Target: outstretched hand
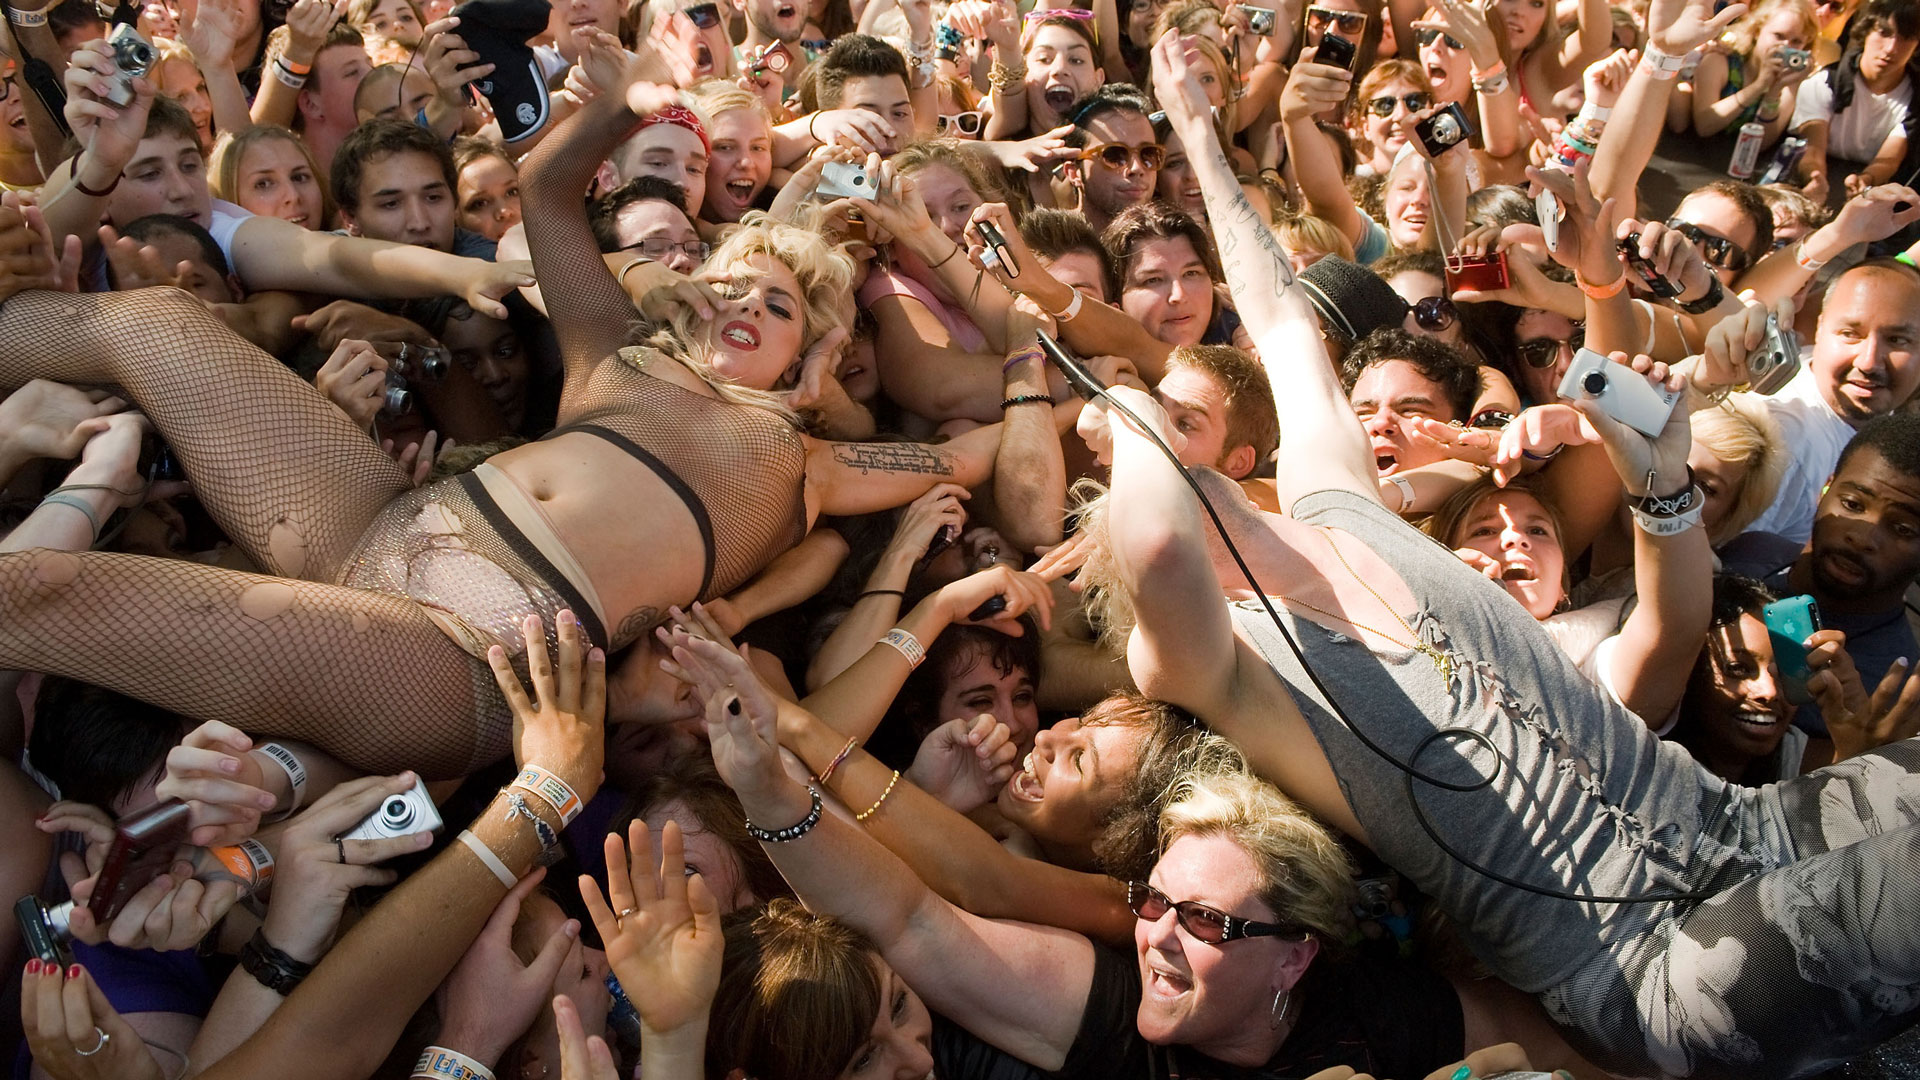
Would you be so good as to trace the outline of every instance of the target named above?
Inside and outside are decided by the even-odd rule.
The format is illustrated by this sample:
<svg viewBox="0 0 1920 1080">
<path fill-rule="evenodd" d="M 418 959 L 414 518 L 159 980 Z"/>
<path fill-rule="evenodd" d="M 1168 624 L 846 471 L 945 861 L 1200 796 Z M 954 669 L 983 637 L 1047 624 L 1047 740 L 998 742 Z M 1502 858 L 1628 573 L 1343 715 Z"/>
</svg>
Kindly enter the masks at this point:
<svg viewBox="0 0 1920 1080">
<path fill-rule="evenodd" d="M 723 942 L 718 901 L 700 873 L 687 874 L 680 825 L 669 820 L 662 829 L 656 868 L 649 829 L 637 818 L 630 825 L 626 845 L 616 833 L 606 836 L 604 848 L 608 878 L 606 899 L 592 878 L 583 874 L 578 881 L 582 898 L 605 945 L 608 962 L 638 1014 L 646 1037 L 680 1031 L 694 1024 L 703 1028 L 720 978 Z"/>
<path fill-rule="evenodd" d="M 1835 630 L 1821 630 L 1809 637 L 1807 663 L 1814 673 L 1806 682 L 1827 724 L 1836 762 L 1920 733 L 1920 677 L 1914 677 L 1912 662 L 1904 658 L 1895 661 L 1870 696 L 1845 646 L 1845 634 Z"/>
<path fill-rule="evenodd" d="M 155 790 L 161 799 L 178 798 L 188 803 L 192 828 L 190 839 L 200 845 L 235 843 L 254 834 L 264 813 L 274 810 L 276 799 L 268 790 L 260 762 L 250 755 L 254 742 L 244 732 L 220 721 L 207 721 L 189 733 L 166 755 L 165 774 Z"/>
<path fill-rule="evenodd" d="M 579 935 L 579 924 L 570 918 L 557 927 L 530 963 L 523 963 L 513 948 L 513 931 L 523 904 L 545 877 L 545 868 L 536 868 L 513 887 L 497 906 L 478 935 L 436 994 L 442 1022 L 441 1044 L 459 1048 L 486 1062 L 496 1061 L 533 1022 L 553 992 L 553 985 Z"/>
<path fill-rule="evenodd" d="M 500 689 L 512 710 L 515 759 L 518 765 L 538 764 L 565 780 L 583 802 L 590 799 L 600 786 L 604 741 L 606 658 L 603 650 L 590 644 L 570 609 L 557 614 L 557 667 L 547 648 L 543 622 L 538 615 L 528 615 L 522 627 L 534 696 L 530 699 L 500 645 L 490 647 L 487 659 Z"/>
<path fill-rule="evenodd" d="M 988 712 L 970 719 L 956 718 L 939 725 L 922 741 L 910 768 L 903 775 L 913 784 L 957 812 L 968 813 L 992 801 L 1011 776 L 1018 747 L 1012 739 L 1010 729 Z"/>
</svg>

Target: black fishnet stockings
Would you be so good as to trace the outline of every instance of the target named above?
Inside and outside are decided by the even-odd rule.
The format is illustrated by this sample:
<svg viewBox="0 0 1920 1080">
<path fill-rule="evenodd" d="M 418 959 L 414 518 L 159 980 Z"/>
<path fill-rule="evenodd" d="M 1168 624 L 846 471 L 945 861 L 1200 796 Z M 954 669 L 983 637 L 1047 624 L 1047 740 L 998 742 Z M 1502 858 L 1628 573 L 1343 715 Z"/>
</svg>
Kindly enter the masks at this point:
<svg viewBox="0 0 1920 1080">
<path fill-rule="evenodd" d="M 0 668 L 46 671 L 106 686 L 198 719 L 219 719 L 250 731 L 308 740 L 356 768 L 387 774 L 411 767 L 429 778 L 457 777 L 509 751 L 510 722 L 488 669 L 461 650 L 411 599 L 374 592 L 236 572 L 192 563 L 109 553 L 37 551 L 0 555 Z"/>
<path fill-rule="evenodd" d="M 227 533 L 270 574 L 330 582 L 378 512 L 408 487 L 404 473 L 336 407 L 269 355 L 230 331 L 202 302 L 177 289 L 149 289 L 107 294 L 32 292 L 15 295 L 0 306 L 0 388 L 13 389 L 34 378 L 84 385 L 117 385 L 149 417 L 182 462 L 200 499 Z"/>
</svg>

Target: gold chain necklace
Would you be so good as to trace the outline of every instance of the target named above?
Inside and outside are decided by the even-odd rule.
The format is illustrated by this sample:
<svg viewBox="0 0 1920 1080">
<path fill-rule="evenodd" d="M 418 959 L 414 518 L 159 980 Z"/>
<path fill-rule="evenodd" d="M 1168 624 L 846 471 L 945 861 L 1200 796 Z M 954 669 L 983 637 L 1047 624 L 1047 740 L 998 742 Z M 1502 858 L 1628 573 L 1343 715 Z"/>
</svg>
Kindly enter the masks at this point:
<svg viewBox="0 0 1920 1080">
<path fill-rule="evenodd" d="M 1450 681 L 1455 666 L 1452 658 L 1436 647 L 1422 640 L 1407 621 L 1360 575 L 1354 570 L 1328 532 L 1323 529 L 1316 529 L 1324 538 L 1343 567 L 1377 601 L 1391 614 L 1405 632 L 1408 638 L 1405 642 L 1398 640 L 1395 636 L 1342 615 L 1289 596 L 1279 597 L 1284 601 L 1347 624 L 1403 648 L 1409 649 L 1427 657 L 1435 666 L 1442 678 Z"/>
</svg>

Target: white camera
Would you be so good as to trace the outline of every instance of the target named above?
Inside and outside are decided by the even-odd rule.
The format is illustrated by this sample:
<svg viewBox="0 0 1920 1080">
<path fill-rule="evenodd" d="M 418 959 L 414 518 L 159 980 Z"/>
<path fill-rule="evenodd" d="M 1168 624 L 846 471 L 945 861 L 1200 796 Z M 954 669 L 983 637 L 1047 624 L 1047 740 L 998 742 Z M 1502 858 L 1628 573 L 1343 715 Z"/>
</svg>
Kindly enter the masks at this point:
<svg viewBox="0 0 1920 1080">
<path fill-rule="evenodd" d="M 414 787 L 404 792 L 387 796 L 376 810 L 349 831 L 341 834 L 341 839 L 378 839 L 404 836 L 424 831 L 437 831 L 442 828 L 443 822 L 422 780 L 417 778 Z"/>
</svg>

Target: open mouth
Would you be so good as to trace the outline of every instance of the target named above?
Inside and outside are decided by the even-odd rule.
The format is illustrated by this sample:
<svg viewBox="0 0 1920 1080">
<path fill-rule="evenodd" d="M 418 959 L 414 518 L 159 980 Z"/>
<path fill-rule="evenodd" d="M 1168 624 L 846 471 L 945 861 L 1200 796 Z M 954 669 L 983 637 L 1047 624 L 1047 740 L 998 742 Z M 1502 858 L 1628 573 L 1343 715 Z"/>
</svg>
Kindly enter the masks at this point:
<svg viewBox="0 0 1920 1080">
<path fill-rule="evenodd" d="M 695 70 L 696 75 L 713 75 L 715 68 L 712 50 L 705 44 L 698 44 L 698 50 L 696 55 Z"/>
<path fill-rule="evenodd" d="M 797 6 L 789 4 L 781 4 L 776 9 L 776 19 L 783 22 L 794 18 L 800 14 L 800 10 Z"/>
<path fill-rule="evenodd" d="M 1376 452 L 1375 459 L 1377 473 L 1382 476 L 1388 475 L 1397 469 L 1397 456 L 1392 452 Z"/>
<path fill-rule="evenodd" d="M 1076 97 L 1075 93 L 1071 88 L 1062 86 L 1050 87 L 1044 91 L 1044 101 L 1048 108 L 1058 113 L 1064 113 L 1067 108 L 1071 106 Z"/>
<path fill-rule="evenodd" d="M 1007 788 L 1014 798 L 1022 802 L 1037 803 L 1043 800 L 1044 791 L 1035 771 L 1035 754 L 1030 751 L 1023 760 L 1021 769 L 1008 781 Z"/>
<path fill-rule="evenodd" d="M 1442 65 L 1430 63 L 1426 66 L 1427 74 L 1431 83 L 1437 87 L 1447 81 L 1448 73 L 1446 68 Z"/>
<path fill-rule="evenodd" d="M 733 180 L 725 183 L 725 189 L 734 200 L 743 205 L 751 200 L 753 195 L 754 183 L 750 180 Z"/>
<path fill-rule="evenodd" d="M 722 327 L 721 337 L 729 344 L 746 351 L 756 350 L 760 344 L 760 337 L 757 331 L 751 324 L 737 320 Z"/>
<path fill-rule="evenodd" d="M 1513 564 L 1507 566 L 1502 570 L 1500 579 L 1503 583 L 1508 582 L 1527 583 L 1537 580 L 1537 575 L 1534 570 L 1523 565 Z"/>
<path fill-rule="evenodd" d="M 1146 987 L 1150 993 L 1157 997 L 1168 998 L 1177 997 L 1187 992 L 1191 987 L 1191 981 L 1175 973 L 1150 965 L 1148 969 L 1148 977 Z"/>
<path fill-rule="evenodd" d="M 1743 726 L 1758 731 L 1768 731 L 1780 725 L 1782 720 L 1769 711 L 1747 710 L 1742 710 L 1735 715 L 1735 719 Z"/>
</svg>

